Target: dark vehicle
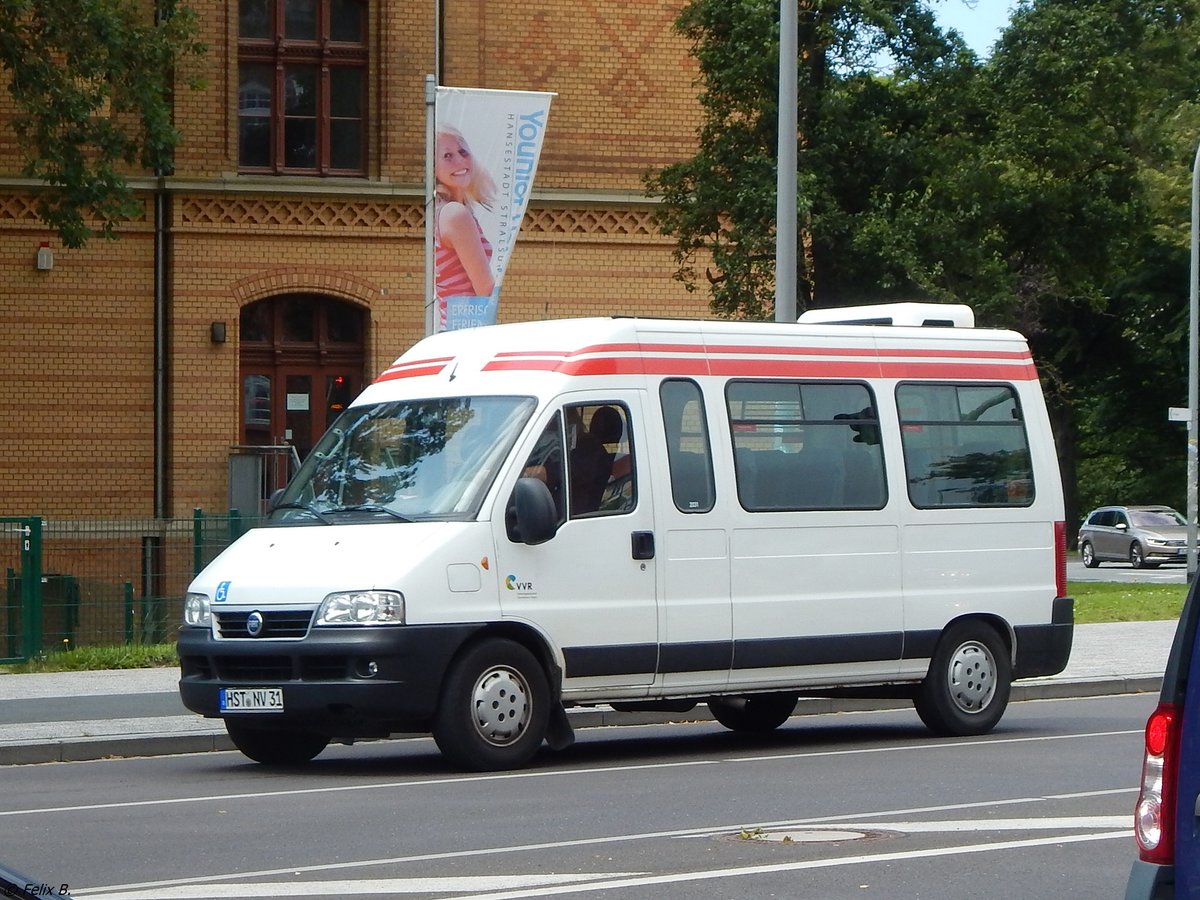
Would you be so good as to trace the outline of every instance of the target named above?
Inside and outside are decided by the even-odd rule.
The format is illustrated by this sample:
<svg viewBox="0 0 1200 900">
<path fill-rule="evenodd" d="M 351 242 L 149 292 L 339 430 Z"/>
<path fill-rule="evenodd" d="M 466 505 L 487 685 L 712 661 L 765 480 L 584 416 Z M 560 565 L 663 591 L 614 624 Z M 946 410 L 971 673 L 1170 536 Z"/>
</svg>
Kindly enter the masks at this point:
<svg viewBox="0 0 1200 900">
<path fill-rule="evenodd" d="M 1160 701 L 1147 723 L 1145 734 L 1145 752 L 1140 794 L 1135 809 L 1135 836 L 1140 853 L 1131 870 L 1125 900 L 1171 900 L 1200 897 L 1200 646 L 1198 581 L 1193 581 L 1178 627 L 1164 677 Z"/>
<path fill-rule="evenodd" d="M 1185 562 L 1186 556 L 1187 522 L 1181 514 L 1168 506 L 1107 506 L 1096 509 L 1087 516 L 1078 533 L 1078 545 L 1083 564 L 1089 568 L 1095 568 L 1103 561 L 1127 562 L 1134 568 L 1152 568 L 1163 562 Z"/>
</svg>

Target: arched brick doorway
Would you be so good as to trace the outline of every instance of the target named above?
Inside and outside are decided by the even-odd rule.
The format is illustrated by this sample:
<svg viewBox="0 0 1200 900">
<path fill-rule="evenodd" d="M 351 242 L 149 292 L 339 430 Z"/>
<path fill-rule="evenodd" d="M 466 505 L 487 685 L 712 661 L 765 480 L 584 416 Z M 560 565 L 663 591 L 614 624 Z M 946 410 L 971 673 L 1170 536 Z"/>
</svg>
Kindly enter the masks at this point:
<svg viewBox="0 0 1200 900">
<path fill-rule="evenodd" d="M 316 294 L 296 293 L 265 298 L 243 307 L 240 314 L 241 444 L 245 447 L 293 447 L 301 461 L 331 422 L 362 389 L 368 316 L 362 308 L 335 298 Z M 264 496 L 286 483 L 290 467 L 267 465 Z"/>
</svg>

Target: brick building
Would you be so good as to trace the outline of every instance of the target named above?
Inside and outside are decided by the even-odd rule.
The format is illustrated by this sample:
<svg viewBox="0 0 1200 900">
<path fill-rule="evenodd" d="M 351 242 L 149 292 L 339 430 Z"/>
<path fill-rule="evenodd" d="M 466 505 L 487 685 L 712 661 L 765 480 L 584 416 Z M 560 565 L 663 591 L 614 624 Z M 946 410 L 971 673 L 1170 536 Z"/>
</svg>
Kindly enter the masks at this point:
<svg viewBox="0 0 1200 900">
<path fill-rule="evenodd" d="M 291 443 L 303 453 L 344 402 L 424 332 L 424 78 L 440 57 L 440 83 L 457 86 L 556 92 L 533 198 L 506 276 L 500 310 L 501 321 L 594 314 L 704 315 L 706 300 L 673 281 L 672 243 L 655 233 L 640 174 L 692 153 L 697 118 L 695 65 L 672 26 L 683 0 L 503 3 L 485 0 L 189 0 L 202 17 L 205 88 L 178 94 L 175 118 L 184 135 L 172 178 L 137 180 L 143 214 L 121 227 L 119 239 L 68 251 L 39 223 L 9 135 L 0 138 L 0 312 L 0 395 L 8 412 L 7 451 L 0 462 L 0 514 L 66 517 L 185 516 L 195 507 L 222 511 L 229 504 L 231 457 L 275 458 L 274 454 L 232 448 Z M 53 267 L 38 268 L 38 249 L 46 246 Z"/>
</svg>

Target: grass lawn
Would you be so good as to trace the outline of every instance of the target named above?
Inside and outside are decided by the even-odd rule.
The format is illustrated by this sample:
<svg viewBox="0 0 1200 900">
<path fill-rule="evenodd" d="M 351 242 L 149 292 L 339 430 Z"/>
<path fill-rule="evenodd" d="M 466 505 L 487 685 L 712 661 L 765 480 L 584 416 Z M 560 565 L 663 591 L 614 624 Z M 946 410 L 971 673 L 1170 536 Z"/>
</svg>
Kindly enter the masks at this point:
<svg viewBox="0 0 1200 900">
<path fill-rule="evenodd" d="M 162 644 L 98 647 L 78 647 L 59 652 L 52 652 L 24 663 L 0 667 L 0 673 L 68 672 L 73 671 L 143 668 L 178 665 L 175 643 Z"/>
<path fill-rule="evenodd" d="M 1178 619 L 1188 588 L 1186 584 L 1130 584 L 1099 582 L 1069 582 L 1067 593 L 1075 598 L 1075 622 L 1079 624 L 1132 621 L 1150 621 Z"/>
</svg>

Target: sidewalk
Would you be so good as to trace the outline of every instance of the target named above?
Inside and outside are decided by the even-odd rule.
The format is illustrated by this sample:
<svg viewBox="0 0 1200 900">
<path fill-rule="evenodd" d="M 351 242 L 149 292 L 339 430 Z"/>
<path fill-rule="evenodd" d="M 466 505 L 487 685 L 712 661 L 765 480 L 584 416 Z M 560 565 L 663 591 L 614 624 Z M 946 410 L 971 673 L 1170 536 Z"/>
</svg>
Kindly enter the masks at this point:
<svg viewBox="0 0 1200 900">
<path fill-rule="evenodd" d="M 233 749 L 221 721 L 197 717 L 182 706 L 177 693 L 178 668 L 18 675 L 0 674 L 0 765 L 98 759 L 111 756 L 142 756 Z M 1077 625 L 1071 659 L 1065 672 L 1053 677 L 1016 682 L 1012 690 L 1013 701 L 1158 691 L 1176 625 L 1175 621 Z M 684 714 L 620 713 L 604 706 L 570 711 L 575 728 L 707 718 L 707 709 L 702 705 Z M 804 700 L 797 706 L 797 715 L 910 705 L 906 701 Z"/>
</svg>

